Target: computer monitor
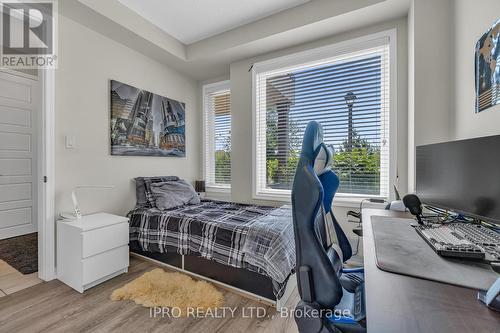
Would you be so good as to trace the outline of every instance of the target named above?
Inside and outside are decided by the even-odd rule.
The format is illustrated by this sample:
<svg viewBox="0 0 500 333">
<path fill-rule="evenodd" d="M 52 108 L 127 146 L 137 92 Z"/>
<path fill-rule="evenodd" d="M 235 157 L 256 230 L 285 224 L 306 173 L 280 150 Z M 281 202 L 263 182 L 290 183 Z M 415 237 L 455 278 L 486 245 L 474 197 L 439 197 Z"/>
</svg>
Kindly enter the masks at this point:
<svg viewBox="0 0 500 333">
<path fill-rule="evenodd" d="M 423 203 L 457 212 L 469 217 L 477 218 L 486 221 L 500 224 L 500 135 L 419 146 L 416 149 L 416 192 Z"/>
</svg>

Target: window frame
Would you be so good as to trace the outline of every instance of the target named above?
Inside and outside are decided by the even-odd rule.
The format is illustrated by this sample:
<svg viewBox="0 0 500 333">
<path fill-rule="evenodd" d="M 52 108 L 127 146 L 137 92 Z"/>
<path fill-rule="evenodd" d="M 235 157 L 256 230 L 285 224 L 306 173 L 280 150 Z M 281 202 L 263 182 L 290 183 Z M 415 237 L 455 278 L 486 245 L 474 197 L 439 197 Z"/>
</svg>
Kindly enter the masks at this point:
<svg viewBox="0 0 500 333">
<path fill-rule="evenodd" d="M 257 153 L 258 137 L 257 120 L 258 116 L 257 103 L 257 77 L 259 73 L 282 69 L 312 62 L 320 62 L 325 59 L 337 57 L 383 45 L 389 45 L 389 127 L 389 178 L 386 191 L 388 197 L 381 195 L 365 195 L 359 194 L 337 193 L 335 203 L 348 206 L 354 204 L 359 204 L 363 199 L 374 198 L 392 200 L 394 196 L 391 186 L 396 183 L 398 161 L 397 150 L 397 139 L 398 135 L 397 122 L 397 29 L 392 29 L 364 36 L 345 41 L 288 55 L 253 64 L 252 71 L 252 198 L 258 200 L 267 200 L 285 202 L 291 202 L 291 190 L 261 189 L 257 177 Z"/>
<path fill-rule="evenodd" d="M 207 146 L 208 144 L 207 131 L 215 132 L 215 128 L 207 128 L 207 112 L 206 108 L 208 100 L 208 95 L 212 93 L 220 92 L 228 90 L 231 94 L 231 89 L 230 80 L 225 80 L 221 81 L 203 85 L 202 88 L 202 118 L 203 136 L 202 145 L 202 159 L 203 179 L 206 181 L 207 179 L 208 167 L 208 159 L 209 161 Z M 231 184 L 224 184 L 210 183 L 206 182 L 206 187 L 206 192 L 219 193 L 231 193 Z M 214 171 L 216 166 L 213 166 Z M 232 116 L 231 118 L 231 125 L 232 123 Z M 215 145 L 215 142 L 211 143 Z"/>
</svg>

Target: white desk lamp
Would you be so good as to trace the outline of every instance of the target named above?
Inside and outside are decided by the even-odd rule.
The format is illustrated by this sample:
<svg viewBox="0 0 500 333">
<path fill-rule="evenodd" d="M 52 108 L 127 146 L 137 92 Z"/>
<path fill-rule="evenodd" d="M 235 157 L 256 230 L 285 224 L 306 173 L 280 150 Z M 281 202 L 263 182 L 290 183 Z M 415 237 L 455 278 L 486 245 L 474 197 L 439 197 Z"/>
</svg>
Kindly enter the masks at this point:
<svg viewBox="0 0 500 333">
<path fill-rule="evenodd" d="M 106 185 L 81 185 L 77 186 L 72 190 L 71 195 L 73 206 L 74 213 L 61 213 L 60 216 L 65 220 L 77 220 L 82 218 L 81 210 L 80 210 L 77 198 L 76 193 L 78 189 L 110 189 L 114 188 L 114 186 Z"/>
</svg>

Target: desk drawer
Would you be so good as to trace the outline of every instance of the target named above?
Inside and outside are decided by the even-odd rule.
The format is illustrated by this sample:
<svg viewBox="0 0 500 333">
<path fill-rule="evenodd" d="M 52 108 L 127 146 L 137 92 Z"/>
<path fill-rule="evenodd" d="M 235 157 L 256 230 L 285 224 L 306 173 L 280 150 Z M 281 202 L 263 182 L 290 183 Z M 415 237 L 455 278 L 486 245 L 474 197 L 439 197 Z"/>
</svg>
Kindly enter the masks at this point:
<svg viewBox="0 0 500 333">
<path fill-rule="evenodd" d="M 121 246 L 128 245 L 129 239 L 129 223 L 120 223 L 109 226 L 84 232 L 82 235 L 82 258 L 86 258 Z"/>
<path fill-rule="evenodd" d="M 93 282 L 127 267 L 129 264 L 129 250 L 128 246 L 123 246 L 82 260 L 83 272 L 82 283 L 84 286 Z"/>
</svg>

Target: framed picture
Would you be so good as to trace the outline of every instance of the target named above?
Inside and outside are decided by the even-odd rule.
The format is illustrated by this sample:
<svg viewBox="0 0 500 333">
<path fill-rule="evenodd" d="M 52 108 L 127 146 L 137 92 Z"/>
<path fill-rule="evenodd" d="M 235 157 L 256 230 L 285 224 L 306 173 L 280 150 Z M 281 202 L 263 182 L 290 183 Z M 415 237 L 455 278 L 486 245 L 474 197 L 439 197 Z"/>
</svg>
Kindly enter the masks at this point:
<svg viewBox="0 0 500 333">
<path fill-rule="evenodd" d="M 111 154 L 123 156 L 159 156 L 184 157 L 186 152 L 185 143 L 185 103 L 155 94 L 111 79 L 110 83 L 111 97 L 111 117 L 110 126 Z"/>
<path fill-rule="evenodd" d="M 500 103 L 500 20 L 498 20 L 479 40 L 476 45 L 475 52 L 475 70 L 476 92 L 476 113 L 480 112 Z"/>
</svg>

